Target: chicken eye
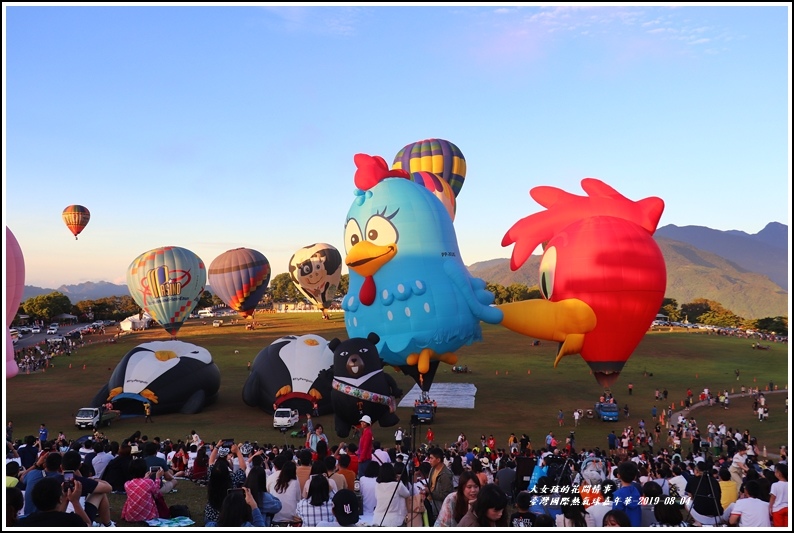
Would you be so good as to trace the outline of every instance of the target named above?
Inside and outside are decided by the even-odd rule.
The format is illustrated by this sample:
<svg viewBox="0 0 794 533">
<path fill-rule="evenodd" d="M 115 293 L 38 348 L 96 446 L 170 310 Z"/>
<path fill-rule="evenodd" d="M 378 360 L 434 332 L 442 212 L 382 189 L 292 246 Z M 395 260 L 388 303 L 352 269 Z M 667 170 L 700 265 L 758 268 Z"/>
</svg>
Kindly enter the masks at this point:
<svg viewBox="0 0 794 533">
<path fill-rule="evenodd" d="M 367 240 L 376 245 L 383 246 L 396 243 L 398 239 L 397 231 L 393 224 L 386 217 L 379 215 L 375 215 L 367 221 L 366 232 Z"/>
<path fill-rule="evenodd" d="M 346 253 L 350 253 L 351 248 L 359 243 L 362 239 L 362 233 L 356 220 L 351 218 L 347 223 L 345 229 L 344 238 Z"/>
<path fill-rule="evenodd" d="M 545 299 L 550 300 L 552 296 L 554 285 L 554 277 L 556 268 L 557 256 L 556 247 L 553 246 L 546 249 L 541 260 L 539 271 L 539 288 L 542 295 Z"/>
</svg>

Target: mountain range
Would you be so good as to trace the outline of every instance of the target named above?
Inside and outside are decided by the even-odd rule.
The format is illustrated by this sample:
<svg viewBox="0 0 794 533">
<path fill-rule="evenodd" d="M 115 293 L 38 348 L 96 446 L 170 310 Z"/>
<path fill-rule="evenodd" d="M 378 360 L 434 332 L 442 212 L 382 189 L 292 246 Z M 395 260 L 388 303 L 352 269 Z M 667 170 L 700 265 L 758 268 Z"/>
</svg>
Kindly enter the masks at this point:
<svg viewBox="0 0 794 533">
<path fill-rule="evenodd" d="M 668 279 L 666 297 L 676 299 L 679 305 L 690 302 L 697 298 L 704 298 L 718 302 L 739 316 L 750 319 L 788 315 L 788 226 L 777 222 L 772 222 L 755 235 L 735 230 L 723 231 L 700 226 L 683 226 L 667 225 L 656 230 L 655 238 L 665 258 Z M 534 255 L 516 272 L 510 271 L 508 258 L 493 259 L 468 265 L 470 273 L 488 282 L 508 286 L 516 282 L 530 286 L 537 285 L 540 256 Z M 63 293 L 73 301 L 92 300 L 113 296 L 130 295 L 127 286 L 102 281 L 60 286 L 56 290 L 25 285 L 23 299 L 56 291 Z"/>
</svg>

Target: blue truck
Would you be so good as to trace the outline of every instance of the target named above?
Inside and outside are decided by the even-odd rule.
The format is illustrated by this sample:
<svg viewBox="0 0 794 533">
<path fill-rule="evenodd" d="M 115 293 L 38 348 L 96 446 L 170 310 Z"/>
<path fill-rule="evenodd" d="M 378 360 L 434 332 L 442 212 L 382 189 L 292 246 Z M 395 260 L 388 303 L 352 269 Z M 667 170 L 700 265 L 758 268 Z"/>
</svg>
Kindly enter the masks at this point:
<svg viewBox="0 0 794 533">
<path fill-rule="evenodd" d="M 617 403 L 603 403 L 599 402 L 595 404 L 594 410 L 596 415 L 600 420 L 605 421 L 619 421 L 619 409 Z"/>
</svg>

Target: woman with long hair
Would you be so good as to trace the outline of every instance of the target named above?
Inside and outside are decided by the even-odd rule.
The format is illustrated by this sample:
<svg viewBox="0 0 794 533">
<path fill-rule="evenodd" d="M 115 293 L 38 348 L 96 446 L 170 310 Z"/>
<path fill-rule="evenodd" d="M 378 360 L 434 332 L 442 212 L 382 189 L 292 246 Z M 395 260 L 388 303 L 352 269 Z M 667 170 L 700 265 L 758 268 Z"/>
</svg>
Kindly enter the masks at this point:
<svg viewBox="0 0 794 533">
<path fill-rule="evenodd" d="M 561 501 L 562 513 L 556 516 L 556 527 L 596 527 L 594 518 L 590 516 L 580 500 L 575 498 L 570 498 Z"/>
<path fill-rule="evenodd" d="M 479 478 L 473 471 L 464 471 L 460 476 L 459 483 L 456 491 L 448 495 L 443 502 L 437 518 L 433 527 L 456 527 L 465 514 L 469 512 L 471 506 L 477 498 L 481 486 Z"/>
<path fill-rule="evenodd" d="M 308 498 L 311 479 L 315 476 L 320 476 L 324 477 L 328 480 L 331 498 L 339 489 L 335 481 L 330 476 L 325 461 L 316 461 L 312 463 L 309 477 L 303 485 L 301 493 L 302 498 Z"/>
<path fill-rule="evenodd" d="M 225 527 L 229 528 L 238 527 L 265 527 L 265 521 L 248 487 L 228 492 L 223 501 L 218 519 L 205 523 L 205 527 Z"/>
<path fill-rule="evenodd" d="M 359 490 L 362 497 L 362 511 L 361 515 L 367 518 L 363 521 L 369 521 L 374 514 L 377 501 L 376 491 L 377 485 L 377 477 L 379 473 L 380 466 L 375 460 L 366 465 L 363 475 L 359 478 Z"/>
<path fill-rule="evenodd" d="M 208 498 L 205 507 L 205 523 L 217 521 L 225 498 L 229 489 L 235 488 L 233 482 L 230 468 L 225 460 L 217 460 L 209 472 L 209 478 L 207 482 L 207 492 Z"/>
<path fill-rule="evenodd" d="M 282 506 L 281 502 L 271 494 L 267 492 L 266 484 L 267 480 L 266 472 L 263 466 L 257 465 L 252 467 L 246 478 L 246 480 L 243 486 L 249 489 L 252 496 L 256 502 L 259 509 L 264 519 L 266 527 L 270 527 L 273 517 L 281 510 Z"/>
<path fill-rule="evenodd" d="M 405 499 L 411 495 L 407 486 L 398 480 L 393 463 L 385 463 L 380 466 L 376 488 L 376 506 L 373 517 L 373 525 L 380 527 L 401 527 L 406 519 L 407 510 Z"/>
<path fill-rule="evenodd" d="M 303 527 L 315 527 L 319 522 L 334 521 L 334 516 L 332 512 L 333 507 L 333 503 L 331 499 L 331 492 L 328 478 L 323 475 L 315 475 L 310 477 L 308 493 L 307 497 L 299 501 L 296 510 L 297 516 L 301 518 Z"/>
<path fill-rule="evenodd" d="M 460 475 L 465 471 L 463 464 L 461 455 L 456 454 L 452 456 L 452 460 L 450 468 L 453 474 L 453 488 L 457 489 L 459 482 Z"/>
<path fill-rule="evenodd" d="M 297 477 L 296 468 L 296 464 L 291 460 L 287 460 L 279 472 L 276 482 L 271 488 L 271 494 L 281 501 L 282 508 L 273 518 L 273 523 L 291 523 L 295 522 L 298 502 L 301 500 L 301 491 Z"/>
<path fill-rule="evenodd" d="M 170 461 L 174 477 L 185 477 L 187 468 L 188 458 L 189 460 L 184 444 L 180 443 L 174 444 L 174 452 Z"/>
<path fill-rule="evenodd" d="M 209 457 L 206 446 L 202 446 L 197 449 L 196 456 L 193 461 L 191 466 L 188 471 L 188 478 L 201 484 L 206 482 L 209 471 Z"/>
<path fill-rule="evenodd" d="M 458 523 L 458 527 L 508 527 L 508 515 L 504 512 L 508 502 L 508 495 L 500 488 L 494 484 L 486 484 L 481 488 L 477 497 L 471 508 Z"/>
</svg>

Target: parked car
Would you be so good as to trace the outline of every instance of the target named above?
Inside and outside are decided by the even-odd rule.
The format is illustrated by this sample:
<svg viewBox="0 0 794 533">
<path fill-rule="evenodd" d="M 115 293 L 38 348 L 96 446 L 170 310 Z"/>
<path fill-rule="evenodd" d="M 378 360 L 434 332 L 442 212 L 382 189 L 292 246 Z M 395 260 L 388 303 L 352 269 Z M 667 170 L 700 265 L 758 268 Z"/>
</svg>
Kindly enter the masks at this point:
<svg viewBox="0 0 794 533">
<path fill-rule="evenodd" d="M 41 332 L 41 328 L 37 325 L 31 327 L 31 333 L 36 334 L 42 333 Z"/>
<path fill-rule="evenodd" d="M 221 327 L 223 324 L 223 320 L 214 320 L 212 324 L 213 327 Z"/>
<path fill-rule="evenodd" d="M 18 328 L 19 333 L 22 335 L 28 334 L 31 333 L 30 327 L 22 326 Z"/>
<path fill-rule="evenodd" d="M 49 326 L 46 332 L 46 334 L 51 335 L 57 334 L 58 330 L 58 326 L 56 325 L 52 325 L 50 326 Z"/>
</svg>

